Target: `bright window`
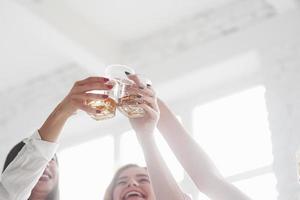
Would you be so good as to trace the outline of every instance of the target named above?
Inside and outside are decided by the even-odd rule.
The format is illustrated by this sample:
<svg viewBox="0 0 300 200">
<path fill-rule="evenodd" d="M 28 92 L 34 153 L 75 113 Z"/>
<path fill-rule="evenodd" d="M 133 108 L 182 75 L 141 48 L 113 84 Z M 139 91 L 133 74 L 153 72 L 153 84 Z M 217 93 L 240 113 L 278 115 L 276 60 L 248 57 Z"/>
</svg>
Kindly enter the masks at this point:
<svg viewBox="0 0 300 200">
<path fill-rule="evenodd" d="M 271 141 L 268 126 L 264 95 L 265 90 L 263 86 L 257 86 L 257 87 L 222 98 L 196 107 L 193 113 L 193 120 L 194 124 L 193 135 L 197 141 L 211 157 L 223 175 L 231 181 L 247 194 L 254 199 L 262 199 L 275 200 L 277 195 L 275 187 L 276 181 L 272 170 L 260 170 L 263 169 L 269 169 L 272 163 Z M 135 133 L 131 130 L 120 135 L 120 146 L 116 148 L 117 152 L 115 152 L 114 141 L 113 137 L 109 136 L 90 141 L 61 151 L 59 155 L 60 167 L 60 175 L 61 199 L 102 199 L 105 190 L 114 173 L 116 167 L 129 163 L 134 163 L 145 166 L 142 150 L 136 138 Z M 160 134 L 156 133 L 156 141 L 159 149 L 167 165 L 170 169 L 175 178 L 179 183 L 183 180 L 184 174 L 181 166 L 176 159 L 169 147 Z M 199 199 L 203 200 L 208 199 L 203 194 L 199 194 Z"/>
<path fill-rule="evenodd" d="M 120 144 L 120 153 L 121 165 L 124 165 L 129 163 L 141 165 L 139 166 L 145 166 L 145 163 L 142 150 L 136 138 L 134 131 L 129 131 L 122 134 Z"/>
<path fill-rule="evenodd" d="M 270 200 L 276 200 L 278 195 L 276 189 L 275 191 L 276 183 L 276 179 L 274 174 L 272 173 L 268 173 L 266 174 L 247 179 L 236 182 L 234 184 L 242 190 L 246 192 L 252 199 L 257 199 L 257 200 L 261 199 Z"/>
<path fill-rule="evenodd" d="M 103 138 L 98 139 L 75 146 L 64 150 L 60 152 L 59 156 L 60 178 L 60 187 L 61 199 L 103 199 L 103 194 L 111 179 L 114 172 L 113 147 L 113 141 L 112 137 L 108 136 Z"/>
<path fill-rule="evenodd" d="M 244 180 L 240 180 L 238 185 L 250 196 L 258 197 L 254 199 L 274 199 L 275 187 L 275 180 L 273 176 L 261 175 L 254 177 L 250 171 L 272 165 L 273 159 L 271 149 L 271 142 L 270 133 L 268 128 L 267 113 L 264 96 L 265 89 L 262 85 L 253 88 L 196 107 L 194 111 L 194 134 L 197 141 L 211 157 L 218 168 L 225 177 L 234 176 L 238 174 L 248 178 Z M 253 184 L 254 180 L 263 180 L 265 184 L 269 184 L 268 190 L 257 193 L 255 188 L 259 188 L 257 184 Z"/>
<path fill-rule="evenodd" d="M 134 163 L 144 166 L 146 165 L 144 159 L 144 158 L 141 147 L 139 145 L 134 132 L 133 131 L 129 131 L 125 133 L 124 133 L 121 138 L 121 152 L 120 150 L 121 156 L 121 164 Z M 182 181 L 184 177 L 183 170 L 183 169 L 172 152 L 167 144 L 161 135 L 156 132 L 156 133 L 155 137 L 158 148 L 162 155 L 166 164 L 171 171 L 174 177 L 178 182 Z"/>
</svg>

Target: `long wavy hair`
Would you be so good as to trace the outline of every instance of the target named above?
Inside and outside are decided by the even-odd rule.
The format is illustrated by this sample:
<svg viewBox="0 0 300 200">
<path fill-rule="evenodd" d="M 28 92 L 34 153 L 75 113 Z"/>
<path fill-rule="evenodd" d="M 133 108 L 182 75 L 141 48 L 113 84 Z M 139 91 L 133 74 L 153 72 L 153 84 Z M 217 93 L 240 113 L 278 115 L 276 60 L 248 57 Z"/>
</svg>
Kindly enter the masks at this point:
<svg viewBox="0 0 300 200">
<path fill-rule="evenodd" d="M 114 175 L 110 183 L 105 192 L 104 199 L 102 200 L 113 200 L 113 192 L 116 186 L 116 181 L 117 179 L 123 171 L 129 168 L 134 167 L 143 168 L 147 169 L 144 167 L 140 167 L 139 165 L 135 164 L 129 164 L 125 165 L 118 169 Z"/>
<path fill-rule="evenodd" d="M 6 158 L 3 168 L 2 173 L 3 173 L 8 166 L 15 158 L 21 150 L 25 145 L 25 143 L 21 141 L 11 149 Z M 49 194 L 47 197 L 47 200 L 59 200 L 59 186 L 58 182 L 60 181 L 57 181 L 57 183 L 55 187 L 53 189 Z M 55 162 L 56 162 L 58 166 L 58 163 L 57 157 L 55 154 L 54 158 Z"/>
</svg>

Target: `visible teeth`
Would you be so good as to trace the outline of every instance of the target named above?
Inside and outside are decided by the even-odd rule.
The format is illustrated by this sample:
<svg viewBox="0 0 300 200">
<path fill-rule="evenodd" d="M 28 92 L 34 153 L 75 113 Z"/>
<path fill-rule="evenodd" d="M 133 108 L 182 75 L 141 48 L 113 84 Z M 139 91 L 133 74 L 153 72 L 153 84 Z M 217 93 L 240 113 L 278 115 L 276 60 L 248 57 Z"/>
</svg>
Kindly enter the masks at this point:
<svg viewBox="0 0 300 200">
<path fill-rule="evenodd" d="M 50 176 L 46 174 L 43 174 L 42 177 L 45 177 L 50 178 Z"/>
<path fill-rule="evenodd" d="M 131 196 L 137 196 L 142 197 L 142 194 L 138 192 L 134 191 L 127 193 L 125 197 L 125 199 L 126 199 Z"/>
</svg>

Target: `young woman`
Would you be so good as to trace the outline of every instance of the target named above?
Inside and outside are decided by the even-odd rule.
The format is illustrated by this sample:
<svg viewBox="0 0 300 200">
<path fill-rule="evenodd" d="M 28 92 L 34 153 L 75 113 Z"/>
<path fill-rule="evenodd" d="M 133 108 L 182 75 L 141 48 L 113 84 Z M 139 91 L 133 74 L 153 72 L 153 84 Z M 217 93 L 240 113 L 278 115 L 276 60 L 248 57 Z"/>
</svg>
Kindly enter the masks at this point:
<svg viewBox="0 0 300 200">
<path fill-rule="evenodd" d="M 59 199 L 58 172 L 58 163 L 55 155 L 48 163 L 37 183 L 33 186 L 30 180 L 32 176 L 36 176 L 41 173 L 37 170 L 36 172 L 34 165 L 39 165 L 39 162 L 45 162 L 43 161 L 37 161 L 40 159 L 45 159 L 39 156 L 41 155 L 35 151 L 28 151 L 28 147 L 32 146 L 27 139 L 14 146 L 7 156 L 4 166 L 3 171 L 7 169 L 7 173 L 12 174 L 5 180 L 3 180 L 3 184 L 9 189 L 15 192 L 15 194 L 18 194 L 18 197 L 23 197 L 22 190 L 27 191 L 31 191 L 29 199 L 38 199 L 57 200 Z M 25 155 L 30 153 L 36 159 L 26 159 L 29 157 Z M 48 150 L 43 154 L 48 155 Z M 14 160 L 14 164 L 11 165 L 9 164 Z M 13 196 L 9 195 L 8 200 Z M 10 165 L 9 170 L 7 168 Z M 16 157 L 19 155 L 18 159 Z M 21 188 L 26 188 L 25 190 Z"/>
<path fill-rule="evenodd" d="M 108 80 L 107 78 L 99 77 L 89 77 L 89 78 L 76 82 L 69 93 L 50 115 L 39 130 L 36 131 L 32 136 L 15 146 L 9 154 L 1 177 L 0 188 L 0 200 L 24 200 L 28 199 L 33 200 L 59 200 L 58 187 L 58 171 L 56 158 L 54 156 L 58 146 L 57 142 L 62 129 L 68 118 L 79 109 L 80 109 L 88 113 L 97 113 L 99 112 L 84 103 L 88 100 L 92 100 L 102 98 L 107 98 L 107 96 L 98 94 L 90 94 L 85 92 L 95 90 L 108 90 L 112 88 L 112 85 L 105 84 Z"/>
<path fill-rule="evenodd" d="M 156 125 L 186 171 L 190 176 L 200 191 L 212 199 L 219 200 L 248 200 L 249 198 L 234 186 L 225 180 L 221 175 L 208 156 L 190 136 L 175 116 L 166 105 L 161 100 L 157 100 L 155 92 L 150 85 L 143 85 L 135 74 L 127 76 L 136 83 L 132 89 L 136 91 L 141 97 L 141 102 L 140 106 L 145 109 L 146 114 L 143 118 L 130 119 L 132 127 L 135 131 L 138 140 L 142 148 L 148 169 L 144 173 L 149 174 L 149 183 L 151 179 L 150 187 L 152 188 L 156 199 L 163 199 L 182 200 L 188 197 L 183 193 L 170 173 L 160 154 L 154 139 L 154 130 Z M 113 187 L 111 194 L 119 188 L 118 179 L 119 175 L 117 174 L 112 183 L 116 187 Z M 122 195 L 116 197 L 112 195 L 107 200 L 124 200 Z M 153 199 L 151 190 L 149 188 L 149 198 L 139 198 L 142 199 Z M 125 185 L 129 185 L 130 179 L 126 179 Z"/>
<path fill-rule="evenodd" d="M 106 190 L 104 197 L 104 200 L 119 200 L 117 199 L 123 200 L 128 199 L 131 197 L 137 197 L 141 199 L 155 200 L 155 195 L 153 189 L 151 185 L 149 176 L 146 168 L 133 164 L 129 164 L 120 168 L 115 174 L 111 182 Z"/>
</svg>

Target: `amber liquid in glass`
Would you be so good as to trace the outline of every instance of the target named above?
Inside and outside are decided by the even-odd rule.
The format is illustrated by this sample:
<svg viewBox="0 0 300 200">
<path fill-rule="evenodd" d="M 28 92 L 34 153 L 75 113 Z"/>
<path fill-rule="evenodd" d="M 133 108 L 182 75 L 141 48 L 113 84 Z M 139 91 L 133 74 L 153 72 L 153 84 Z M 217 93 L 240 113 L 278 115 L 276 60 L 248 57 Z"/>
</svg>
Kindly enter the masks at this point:
<svg viewBox="0 0 300 200">
<path fill-rule="evenodd" d="M 142 103 L 140 99 L 140 98 L 137 97 L 137 95 L 133 94 L 125 96 L 124 96 L 121 98 L 119 98 L 118 107 L 119 110 L 126 116 L 130 118 L 137 118 L 142 117 L 145 115 L 145 111 L 143 108 L 139 107 L 139 103 Z"/>
<path fill-rule="evenodd" d="M 114 99 L 113 99 L 109 97 L 108 98 L 96 100 L 91 100 L 85 103 L 88 105 L 97 110 L 99 110 L 99 113 L 89 113 L 89 114 L 93 119 L 98 120 L 102 120 L 111 118 L 115 116 L 116 108 L 117 104 Z"/>
</svg>

